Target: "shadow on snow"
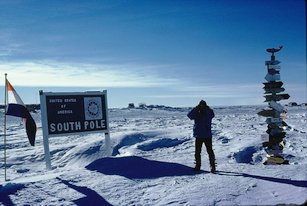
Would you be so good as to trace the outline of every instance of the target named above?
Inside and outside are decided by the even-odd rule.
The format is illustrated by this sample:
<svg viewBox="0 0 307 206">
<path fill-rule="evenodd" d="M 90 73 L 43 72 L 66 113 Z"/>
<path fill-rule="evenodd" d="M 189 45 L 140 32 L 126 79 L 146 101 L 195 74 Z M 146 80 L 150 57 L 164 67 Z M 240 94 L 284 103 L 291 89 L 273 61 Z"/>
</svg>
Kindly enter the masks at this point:
<svg viewBox="0 0 307 206">
<path fill-rule="evenodd" d="M 4 186 L 0 185 L 0 203 L 1 203 L 6 206 L 10 206 L 14 205 L 14 204 L 10 198 L 9 195 L 13 195 L 13 194 L 17 193 L 17 191 L 22 189 L 26 187 L 22 184 L 16 184 L 10 183 Z"/>
<path fill-rule="evenodd" d="M 86 206 L 93 205 L 103 205 L 107 206 L 112 205 L 109 203 L 95 191 L 83 186 L 77 186 L 70 183 L 69 181 L 58 178 L 57 179 L 59 180 L 64 184 L 73 189 L 85 195 L 85 197 L 83 197 L 74 201 L 73 202 L 77 205 L 81 206 L 86 205 Z"/>
<path fill-rule="evenodd" d="M 105 158 L 99 159 L 86 166 L 86 168 L 93 171 L 97 171 L 104 174 L 109 175 L 119 175 L 131 179 L 150 179 L 162 177 L 175 176 L 196 175 L 192 168 L 187 166 L 176 163 L 163 162 L 159 161 L 145 159 L 141 157 L 133 156 L 129 156 L 127 157 L 122 157 L 114 158 L 116 157 Z"/>
<path fill-rule="evenodd" d="M 271 177 L 261 176 L 257 175 L 253 175 L 245 173 L 230 172 L 222 171 L 218 171 L 219 176 L 220 175 L 233 176 L 239 176 L 252 178 L 264 180 L 273 182 L 287 184 L 299 187 L 303 187 L 307 188 L 307 181 L 305 180 L 296 180 L 286 179 Z"/>
</svg>

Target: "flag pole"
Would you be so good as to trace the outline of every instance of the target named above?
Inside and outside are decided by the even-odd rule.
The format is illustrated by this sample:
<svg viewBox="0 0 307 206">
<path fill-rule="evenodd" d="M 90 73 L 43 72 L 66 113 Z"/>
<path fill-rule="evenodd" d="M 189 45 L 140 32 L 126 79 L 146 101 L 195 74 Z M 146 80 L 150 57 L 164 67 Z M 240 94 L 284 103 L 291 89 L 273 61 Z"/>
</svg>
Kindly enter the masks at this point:
<svg viewBox="0 0 307 206">
<path fill-rule="evenodd" d="M 6 160 L 7 156 L 6 158 L 6 119 L 7 103 L 7 73 L 5 73 L 5 96 L 4 101 L 5 105 L 4 116 L 4 173 L 5 181 L 7 181 L 7 175 Z"/>
</svg>

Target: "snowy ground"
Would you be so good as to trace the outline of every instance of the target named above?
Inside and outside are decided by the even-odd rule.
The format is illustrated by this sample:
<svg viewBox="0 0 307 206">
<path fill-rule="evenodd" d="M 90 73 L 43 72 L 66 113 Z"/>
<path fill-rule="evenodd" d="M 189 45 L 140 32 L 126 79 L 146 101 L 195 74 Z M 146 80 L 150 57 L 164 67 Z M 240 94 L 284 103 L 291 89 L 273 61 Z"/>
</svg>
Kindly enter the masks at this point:
<svg viewBox="0 0 307 206">
<path fill-rule="evenodd" d="M 110 116 L 112 151 L 112 157 L 106 157 L 104 147 L 104 136 L 99 134 L 67 136 L 50 138 L 50 147 L 53 171 L 46 171 L 45 166 L 42 133 L 39 113 L 33 114 L 39 128 L 36 140 L 36 147 L 31 147 L 28 143 L 23 126 L 17 118 L 9 117 L 8 121 L 7 152 L 8 157 L 7 162 L 8 167 L 7 174 L 9 181 L 4 181 L 3 157 L 0 166 L 0 205 L 269 205 L 284 203 L 303 204 L 307 199 L 307 120 L 306 107 L 290 107 L 286 121 L 291 127 L 287 132 L 285 153 L 286 159 L 290 160 L 290 165 L 262 165 L 266 155 L 260 144 L 265 140 L 266 120 L 256 114 L 264 107 L 258 106 L 245 106 L 243 107 L 226 107 L 214 108 L 216 116 L 213 122 L 214 139 L 213 144 L 217 160 L 217 174 L 209 174 L 208 158 L 204 147 L 202 157 L 202 173 L 195 174 L 192 170 L 194 159 L 194 140 L 191 136 L 193 124 L 186 116 L 188 109 L 155 109 L 149 110 L 131 109 L 111 109 Z M 3 154 L 3 127 L 1 127 L 1 157 Z M 3 110 L 0 120 L 3 122 Z"/>
</svg>

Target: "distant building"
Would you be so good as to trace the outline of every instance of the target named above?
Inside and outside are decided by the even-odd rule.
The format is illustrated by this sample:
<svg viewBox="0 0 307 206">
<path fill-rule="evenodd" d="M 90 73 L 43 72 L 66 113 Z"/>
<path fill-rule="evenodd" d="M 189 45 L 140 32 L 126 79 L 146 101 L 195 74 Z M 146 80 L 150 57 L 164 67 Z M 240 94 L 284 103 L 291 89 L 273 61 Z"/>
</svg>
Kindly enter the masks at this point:
<svg viewBox="0 0 307 206">
<path fill-rule="evenodd" d="M 288 106 L 297 106 L 299 105 L 295 102 L 289 102 Z"/>
<path fill-rule="evenodd" d="M 139 103 L 139 108 L 146 108 L 146 104 L 144 103 Z"/>
<path fill-rule="evenodd" d="M 129 103 L 128 106 L 129 110 L 130 109 L 136 108 L 135 107 L 134 103 Z"/>
</svg>

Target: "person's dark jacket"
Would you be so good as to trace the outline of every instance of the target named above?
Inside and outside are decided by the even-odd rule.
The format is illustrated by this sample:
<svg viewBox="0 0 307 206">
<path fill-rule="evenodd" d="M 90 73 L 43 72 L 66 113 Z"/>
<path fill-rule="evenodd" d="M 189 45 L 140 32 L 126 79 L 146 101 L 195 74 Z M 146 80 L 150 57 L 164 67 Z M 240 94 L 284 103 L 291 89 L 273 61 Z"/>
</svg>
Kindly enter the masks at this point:
<svg viewBox="0 0 307 206">
<path fill-rule="evenodd" d="M 194 120 L 193 136 L 196 138 L 212 138 L 211 124 L 213 119 L 215 115 L 213 111 L 210 107 L 207 106 L 202 109 L 198 106 L 194 108 L 187 114 L 187 115 L 189 119 Z"/>
</svg>

